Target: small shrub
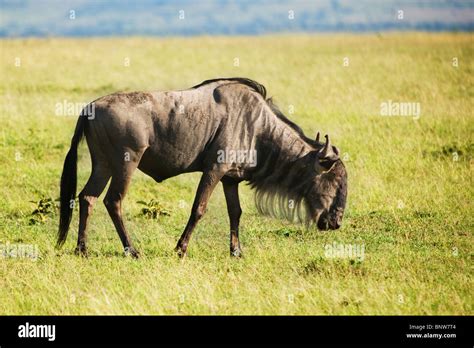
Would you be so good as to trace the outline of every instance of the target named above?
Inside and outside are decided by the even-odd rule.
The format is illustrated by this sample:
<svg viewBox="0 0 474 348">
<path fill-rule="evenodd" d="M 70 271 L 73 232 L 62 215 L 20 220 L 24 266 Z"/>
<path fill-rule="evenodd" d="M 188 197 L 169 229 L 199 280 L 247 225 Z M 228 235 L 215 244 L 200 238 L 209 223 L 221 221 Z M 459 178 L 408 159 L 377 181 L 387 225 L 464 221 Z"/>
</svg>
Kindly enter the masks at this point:
<svg viewBox="0 0 474 348">
<path fill-rule="evenodd" d="M 55 214 L 58 208 L 58 200 L 55 200 L 49 197 L 42 197 L 38 202 L 34 201 L 30 201 L 31 203 L 35 203 L 36 207 L 30 215 L 31 216 L 29 221 L 30 225 L 41 223 L 45 223 L 50 215 Z"/>
<path fill-rule="evenodd" d="M 157 201 L 153 199 L 148 202 L 142 201 L 137 201 L 137 204 L 138 203 L 145 206 L 141 209 L 141 215 L 148 219 L 156 219 L 160 216 L 169 216 L 171 215 L 169 211 L 165 208 Z"/>
</svg>

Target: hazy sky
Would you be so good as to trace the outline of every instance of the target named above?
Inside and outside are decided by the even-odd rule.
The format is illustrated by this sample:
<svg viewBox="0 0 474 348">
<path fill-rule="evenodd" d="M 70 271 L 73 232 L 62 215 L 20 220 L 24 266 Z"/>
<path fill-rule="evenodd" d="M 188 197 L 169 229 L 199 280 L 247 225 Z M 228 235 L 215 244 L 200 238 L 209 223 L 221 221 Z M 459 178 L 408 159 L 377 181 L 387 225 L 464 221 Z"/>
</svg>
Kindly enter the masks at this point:
<svg viewBox="0 0 474 348">
<path fill-rule="evenodd" d="M 368 31 L 397 30 L 427 30 L 431 31 L 448 30 L 474 30 L 474 1 L 413 0 L 409 1 L 381 0 L 340 0 L 246 1 L 212 0 L 192 1 L 122 0 L 0 0 L 0 36 L 6 37 L 27 36 L 94 36 L 127 35 L 225 35 L 260 34 L 280 32 Z"/>
</svg>

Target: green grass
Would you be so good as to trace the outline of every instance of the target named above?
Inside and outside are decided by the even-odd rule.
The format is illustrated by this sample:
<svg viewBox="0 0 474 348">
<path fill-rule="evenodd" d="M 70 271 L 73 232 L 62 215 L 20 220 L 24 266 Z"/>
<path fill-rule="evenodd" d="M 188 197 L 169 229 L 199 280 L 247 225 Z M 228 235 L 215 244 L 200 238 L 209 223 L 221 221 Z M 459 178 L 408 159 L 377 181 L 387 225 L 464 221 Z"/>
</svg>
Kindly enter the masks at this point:
<svg viewBox="0 0 474 348">
<path fill-rule="evenodd" d="M 185 38 L 47 39 L 1 40 L 0 185 L 0 245 L 20 243 L 38 245 L 40 259 L 0 258 L 0 314 L 468 314 L 473 315 L 472 248 L 473 215 L 474 47 L 472 34 L 406 34 L 241 37 L 229 38 Z M 241 240 L 245 257 L 238 260 L 228 257 L 228 222 L 222 188 L 218 187 L 211 199 L 208 212 L 195 230 L 187 258 L 181 262 L 172 250 L 185 225 L 200 174 L 181 175 L 159 184 L 137 171 L 124 205 L 126 224 L 143 258 L 137 261 L 123 256 L 120 241 L 102 203 L 96 205 L 91 221 L 88 260 L 74 256 L 78 215 L 76 209 L 69 238 L 63 250 L 54 250 L 58 216 L 53 211 L 44 222 L 29 223 L 37 201 L 44 197 L 58 198 L 60 173 L 77 117 L 55 116 L 55 105 L 64 101 L 85 102 L 118 90 L 154 90 L 187 88 L 208 78 L 243 75 L 263 83 L 284 112 L 313 137 L 317 131 L 328 133 L 345 156 L 349 177 L 349 198 L 342 229 L 323 233 L 257 215 L 251 190 L 241 184 L 243 210 Z M 380 104 L 386 100 L 421 103 L 421 117 L 380 117 Z M 325 245 L 335 243 L 364 245 L 364 260 L 325 257 Z M 136 202 L 154 199 L 171 214 L 154 220 L 139 215 L 143 205 Z M 80 145 L 79 191 L 90 173 L 90 160 L 85 144 Z M 343 67 L 343 57 L 349 57 L 349 67 Z M 453 56 L 458 58 L 459 67 L 452 67 Z M 16 56 L 21 59 L 21 67 L 14 66 Z M 124 67 L 124 58 L 130 58 L 130 66 Z M 241 66 L 233 66 L 237 56 Z M 295 114 L 287 113 L 291 104 Z"/>
</svg>

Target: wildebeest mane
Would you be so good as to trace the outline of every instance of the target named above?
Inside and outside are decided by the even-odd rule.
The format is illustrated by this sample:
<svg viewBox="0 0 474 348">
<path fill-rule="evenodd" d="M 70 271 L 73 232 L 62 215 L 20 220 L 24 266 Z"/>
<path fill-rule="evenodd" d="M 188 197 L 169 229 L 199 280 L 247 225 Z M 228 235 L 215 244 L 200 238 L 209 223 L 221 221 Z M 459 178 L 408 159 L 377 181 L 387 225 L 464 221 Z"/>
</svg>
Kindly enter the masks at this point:
<svg viewBox="0 0 474 348">
<path fill-rule="evenodd" d="M 266 99 L 266 89 L 264 86 L 257 82 L 253 80 L 246 78 L 237 77 L 233 77 L 231 78 L 221 78 L 205 80 L 199 84 L 192 87 L 194 89 L 198 88 L 202 86 L 216 82 L 223 81 L 231 81 L 240 83 L 245 85 L 253 89 L 258 93 L 265 99 Z"/>
<path fill-rule="evenodd" d="M 247 78 L 237 77 L 230 78 L 221 78 L 205 80 L 199 84 L 192 87 L 194 89 L 198 88 L 202 86 L 216 82 L 223 81 L 230 81 L 240 83 L 245 85 L 253 89 L 263 97 L 267 104 L 278 118 L 281 120 L 297 132 L 301 138 L 311 145 L 317 148 L 321 147 L 323 144 L 311 139 L 306 137 L 302 129 L 297 125 L 286 117 L 283 113 L 274 102 L 272 98 L 267 98 L 267 92 L 265 86 L 253 80 Z"/>
<path fill-rule="evenodd" d="M 272 98 L 270 98 L 266 100 L 266 101 L 268 105 L 278 118 L 283 121 L 297 132 L 301 138 L 314 147 L 317 148 L 321 147 L 323 144 L 311 139 L 306 136 L 301 128 L 293 122 L 286 117 L 281 111 L 275 103 L 274 105 Z"/>
</svg>

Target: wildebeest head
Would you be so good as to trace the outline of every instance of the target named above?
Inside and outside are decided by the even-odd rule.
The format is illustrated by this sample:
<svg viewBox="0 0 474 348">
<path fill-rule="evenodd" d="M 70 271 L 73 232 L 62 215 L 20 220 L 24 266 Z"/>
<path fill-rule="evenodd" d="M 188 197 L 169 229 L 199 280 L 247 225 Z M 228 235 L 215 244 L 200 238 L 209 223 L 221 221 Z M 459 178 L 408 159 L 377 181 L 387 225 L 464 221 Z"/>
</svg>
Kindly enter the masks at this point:
<svg viewBox="0 0 474 348">
<path fill-rule="evenodd" d="M 336 147 L 331 146 L 328 135 L 326 135 L 326 143 L 315 155 L 314 169 L 316 173 L 314 176 L 310 187 L 305 198 L 308 206 L 310 217 L 320 230 L 337 229 L 341 226 L 346 203 L 347 191 L 347 173 L 343 163 L 339 158 L 339 151 Z M 319 132 L 316 141 L 319 142 Z"/>
</svg>

